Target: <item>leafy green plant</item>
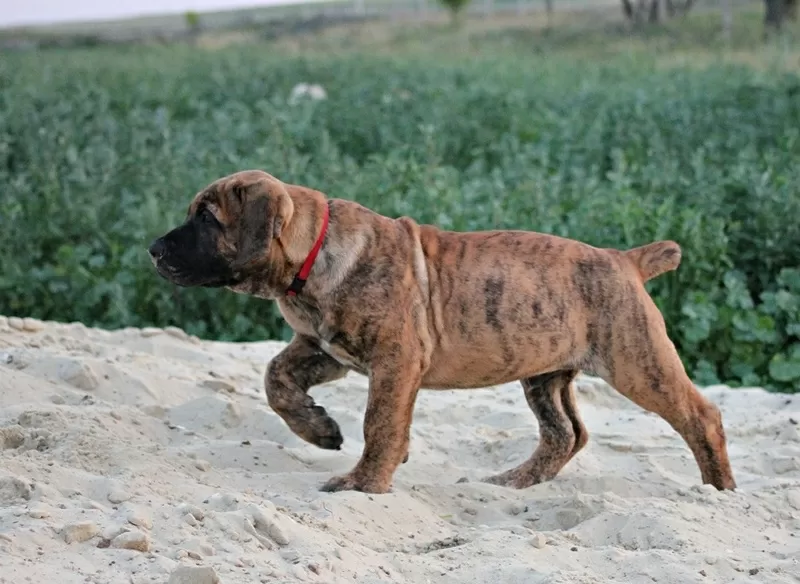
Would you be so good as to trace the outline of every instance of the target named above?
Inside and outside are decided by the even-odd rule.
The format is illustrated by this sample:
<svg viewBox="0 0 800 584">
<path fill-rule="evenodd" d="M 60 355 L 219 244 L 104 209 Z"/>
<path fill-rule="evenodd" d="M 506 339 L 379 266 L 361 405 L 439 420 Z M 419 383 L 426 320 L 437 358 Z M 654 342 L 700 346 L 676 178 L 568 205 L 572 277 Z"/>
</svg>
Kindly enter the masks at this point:
<svg viewBox="0 0 800 584">
<path fill-rule="evenodd" d="M 624 248 L 663 238 L 678 240 L 684 252 L 680 268 L 648 284 L 688 370 L 698 382 L 764 386 L 785 392 L 800 388 L 800 221 L 800 106 L 798 77 L 716 65 L 705 70 L 664 70 L 626 59 L 582 66 L 554 58 L 521 66 L 514 60 L 449 65 L 380 57 L 289 58 L 238 47 L 199 53 L 186 47 L 153 48 L 124 52 L 108 49 L 5 55 L 0 68 L 0 313 L 70 321 L 105 327 L 176 325 L 202 337 L 236 341 L 287 337 L 289 333 L 273 304 L 220 290 L 176 289 L 157 276 L 146 255 L 149 240 L 180 221 L 194 192 L 213 179 L 242 168 L 262 168 L 287 181 L 308 184 L 332 196 L 353 199 L 390 216 L 406 215 L 449 229 L 522 228 L 573 237 L 595 245 Z M 292 87 L 301 82 L 321 83 L 329 98 L 288 103 Z"/>
</svg>

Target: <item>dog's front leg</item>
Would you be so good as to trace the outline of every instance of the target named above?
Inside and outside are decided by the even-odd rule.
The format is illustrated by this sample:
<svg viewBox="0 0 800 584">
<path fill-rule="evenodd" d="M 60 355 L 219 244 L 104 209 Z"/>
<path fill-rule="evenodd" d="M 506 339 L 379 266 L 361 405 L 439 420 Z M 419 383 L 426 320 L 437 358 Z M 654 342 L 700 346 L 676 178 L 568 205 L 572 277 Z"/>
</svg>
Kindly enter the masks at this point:
<svg viewBox="0 0 800 584">
<path fill-rule="evenodd" d="M 387 493 L 390 489 L 394 472 L 407 456 L 410 437 L 410 429 L 415 401 L 421 382 L 421 368 L 412 363 L 395 361 L 374 367 L 371 373 L 368 400 L 364 422 L 365 446 L 359 461 L 349 473 L 331 479 L 320 488 L 324 491 L 353 490 L 370 493 Z"/>
<path fill-rule="evenodd" d="M 294 433 L 306 441 L 324 449 L 339 450 L 343 440 L 338 424 L 329 416 L 324 408 L 316 404 L 307 391 L 313 386 L 344 377 L 349 370 L 320 349 L 313 340 L 298 335 L 269 364 L 265 377 L 265 388 L 269 405 L 284 421 Z"/>
</svg>

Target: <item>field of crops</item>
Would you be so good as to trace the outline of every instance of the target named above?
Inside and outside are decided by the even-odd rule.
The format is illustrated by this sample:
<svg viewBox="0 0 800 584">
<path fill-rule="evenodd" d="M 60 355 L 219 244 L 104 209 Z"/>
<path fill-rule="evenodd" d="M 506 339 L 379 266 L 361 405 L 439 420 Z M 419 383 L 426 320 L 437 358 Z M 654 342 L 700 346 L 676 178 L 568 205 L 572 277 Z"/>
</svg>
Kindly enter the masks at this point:
<svg viewBox="0 0 800 584">
<path fill-rule="evenodd" d="M 620 58 L 600 63 L 562 60 L 470 59 L 459 64 L 377 56 L 279 57 L 263 47 L 245 46 L 205 52 L 186 48 L 114 49 L 2 56 L 0 76 L 0 314 L 30 316 L 109 327 L 177 325 L 201 337 L 234 340 L 285 338 L 288 333 L 272 304 L 227 292 L 175 289 L 159 278 L 146 258 L 149 239 L 180 221 L 194 192 L 218 176 L 243 168 L 260 167 L 287 181 L 308 184 L 333 196 L 353 199 L 390 216 L 406 215 L 450 229 L 523 228 L 565 235 L 597 245 L 627 247 L 662 238 L 678 240 L 684 251 L 681 268 L 649 285 L 665 315 L 670 332 L 697 383 L 755 384 L 792 392 L 800 382 L 800 77 L 720 65 L 705 69 L 662 69 L 646 59 Z M 290 89 L 298 82 L 320 82 L 329 98 L 289 105 Z"/>
</svg>

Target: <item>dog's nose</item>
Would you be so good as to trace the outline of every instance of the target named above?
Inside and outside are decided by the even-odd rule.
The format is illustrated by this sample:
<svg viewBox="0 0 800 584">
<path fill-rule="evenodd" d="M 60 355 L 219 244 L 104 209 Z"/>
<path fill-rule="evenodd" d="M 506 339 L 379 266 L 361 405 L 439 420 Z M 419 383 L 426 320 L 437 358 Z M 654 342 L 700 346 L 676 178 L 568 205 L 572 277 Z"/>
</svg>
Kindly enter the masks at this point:
<svg viewBox="0 0 800 584">
<path fill-rule="evenodd" d="M 148 250 L 150 256 L 154 259 L 160 259 L 164 254 L 166 250 L 166 245 L 163 240 L 159 238 L 154 241 L 150 246 Z"/>
</svg>

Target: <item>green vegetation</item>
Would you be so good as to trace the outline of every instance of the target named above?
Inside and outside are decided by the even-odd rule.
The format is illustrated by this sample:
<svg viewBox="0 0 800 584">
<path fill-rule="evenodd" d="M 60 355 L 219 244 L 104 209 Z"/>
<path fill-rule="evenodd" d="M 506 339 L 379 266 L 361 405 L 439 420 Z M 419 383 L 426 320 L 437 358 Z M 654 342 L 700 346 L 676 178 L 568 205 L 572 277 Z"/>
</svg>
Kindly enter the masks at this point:
<svg viewBox="0 0 800 584">
<path fill-rule="evenodd" d="M 222 291 L 176 289 L 155 274 L 145 252 L 150 239 L 182 220 L 193 193 L 216 177 L 244 168 L 262 168 L 287 181 L 308 184 L 333 196 L 353 199 L 390 216 L 409 215 L 448 229 L 527 228 L 576 238 L 600 246 L 629 247 L 665 237 L 679 241 L 684 252 L 681 268 L 649 284 L 685 363 L 698 383 L 756 384 L 793 392 L 800 378 L 800 77 L 733 64 L 671 69 L 647 54 L 594 61 L 503 53 L 465 59 L 343 55 L 287 57 L 270 48 L 250 45 L 205 52 L 187 47 L 83 50 L 7 55 L 0 62 L 0 313 L 69 321 L 104 327 L 176 325 L 202 337 L 229 340 L 285 338 L 288 333 L 273 304 Z M 329 99 L 288 104 L 291 88 L 298 82 L 321 83 Z"/>
</svg>

